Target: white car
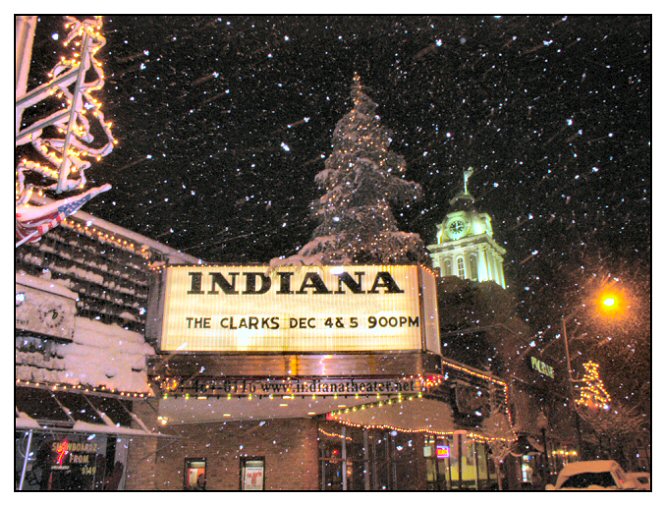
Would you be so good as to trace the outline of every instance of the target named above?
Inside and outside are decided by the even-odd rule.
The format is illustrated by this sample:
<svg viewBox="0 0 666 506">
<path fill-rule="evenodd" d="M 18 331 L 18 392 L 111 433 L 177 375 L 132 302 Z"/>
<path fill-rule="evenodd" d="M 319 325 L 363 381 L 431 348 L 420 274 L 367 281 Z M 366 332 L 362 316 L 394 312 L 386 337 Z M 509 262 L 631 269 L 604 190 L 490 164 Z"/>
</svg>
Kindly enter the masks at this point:
<svg viewBox="0 0 666 506">
<path fill-rule="evenodd" d="M 604 490 L 634 490 L 638 489 L 638 483 L 624 471 L 620 465 L 614 460 L 598 460 L 596 461 L 583 461 L 571 463 L 566 465 L 559 474 L 555 485 L 547 485 L 545 490 L 576 490 L 581 491 Z"/>
<path fill-rule="evenodd" d="M 648 472 L 631 472 L 627 474 L 637 482 L 637 488 L 640 490 L 651 490 L 651 474 Z"/>
</svg>

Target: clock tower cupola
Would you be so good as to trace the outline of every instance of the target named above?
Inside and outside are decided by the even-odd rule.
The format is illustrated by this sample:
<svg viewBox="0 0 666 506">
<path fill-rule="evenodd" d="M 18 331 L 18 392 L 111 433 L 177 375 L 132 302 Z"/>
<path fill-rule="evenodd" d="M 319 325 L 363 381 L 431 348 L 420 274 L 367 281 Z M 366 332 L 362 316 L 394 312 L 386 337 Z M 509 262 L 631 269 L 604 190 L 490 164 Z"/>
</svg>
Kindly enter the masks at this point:
<svg viewBox="0 0 666 506">
<path fill-rule="evenodd" d="M 469 193 L 468 182 L 474 171 L 470 168 L 463 172 L 463 189 L 450 200 L 450 211 L 437 227 L 436 243 L 428 246 L 434 269 L 438 269 L 442 276 L 454 276 L 479 282 L 492 281 L 505 288 L 503 265 L 503 258 L 506 250 L 497 244 L 493 237 L 493 231 L 490 216 L 486 213 L 478 212 L 474 205 L 474 197 Z"/>
</svg>

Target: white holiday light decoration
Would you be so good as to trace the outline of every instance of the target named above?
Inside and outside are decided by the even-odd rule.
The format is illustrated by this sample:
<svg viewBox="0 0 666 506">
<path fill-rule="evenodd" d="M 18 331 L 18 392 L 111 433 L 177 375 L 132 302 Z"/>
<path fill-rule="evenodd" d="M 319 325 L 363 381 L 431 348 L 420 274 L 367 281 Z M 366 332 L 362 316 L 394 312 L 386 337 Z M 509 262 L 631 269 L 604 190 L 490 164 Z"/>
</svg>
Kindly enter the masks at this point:
<svg viewBox="0 0 666 506">
<path fill-rule="evenodd" d="M 101 32 L 102 20 L 99 16 L 81 21 L 74 17 L 65 16 L 67 33 L 63 46 L 71 48 L 71 56 L 62 58 L 49 74 L 49 81 L 17 98 L 16 105 L 17 122 L 16 147 L 30 142 L 40 155 L 50 163 L 44 164 L 24 158 L 18 165 L 16 175 L 16 207 L 29 203 L 33 188 L 32 184 L 26 184 L 26 174 L 37 173 L 48 181 L 46 185 L 35 185 L 41 190 L 54 190 L 58 193 L 82 189 L 86 186 L 85 172 L 91 165 L 90 158 L 99 160 L 110 153 L 116 143 L 111 132 L 111 123 L 105 121 L 100 102 L 92 94 L 104 87 L 104 74 L 101 63 L 96 59 L 96 53 L 107 43 Z M 26 109 L 53 96 L 66 100 L 66 107 L 21 129 L 18 119 Z M 103 144 L 97 147 L 90 127 L 95 125 L 99 126 L 105 137 Z M 42 137 L 46 128 L 56 129 L 61 136 Z M 86 80 L 90 74 L 94 74 L 92 80 Z M 23 58 L 30 58 L 29 51 Z"/>
</svg>

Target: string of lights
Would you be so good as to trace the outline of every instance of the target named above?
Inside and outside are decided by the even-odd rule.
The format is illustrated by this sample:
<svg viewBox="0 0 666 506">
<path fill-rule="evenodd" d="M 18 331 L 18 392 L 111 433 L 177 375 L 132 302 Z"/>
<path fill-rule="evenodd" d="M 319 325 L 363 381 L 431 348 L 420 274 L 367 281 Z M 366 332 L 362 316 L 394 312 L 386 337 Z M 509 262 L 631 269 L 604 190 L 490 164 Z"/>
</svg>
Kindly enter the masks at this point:
<svg viewBox="0 0 666 506">
<path fill-rule="evenodd" d="M 559 450 L 554 450 L 550 453 L 554 456 L 560 456 L 564 457 L 577 456 L 578 452 L 575 450 L 566 450 L 563 449 Z"/>
<path fill-rule="evenodd" d="M 361 424 L 352 422 L 337 415 L 330 418 L 343 425 L 354 428 L 358 428 L 374 430 L 385 430 L 406 433 L 416 433 L 427 434 L 442 437 L 452 437 L 455 431 L 439 431 L 428 428 L 408 428 L 386 424 Z M 492 437 L 473 432 L 466 432 L 466 438 L 476 441 L 485 443 L 497 441 L 511 442 L 516 440 L 517 436 L 512 438 Z"/>
<path fill-rule="evenodd" d="M 352 438 L 348 436 L 344 436 L 341 434 L 329 432 L 321 428 L 318 428 L 318 432 L 323 435 L 327 437 L 342 439 L 343 439 L 347 441 L 352 441 Z"/>
<path fill-rule="evenodd" d="M 591 409 L 609 409 L 611 398 L 605 387 L 604 383 L 599 374 L 599 364 L 592 361 L 589 361 L 583 364 L 586 371 L 582 380 L 584 384 L 580 389 L 579 394 L 579 398 L 575 400 L 575 404 L 585 406 Z"/>
<path fill-rule="evenodd" d="M 148 260 L 152 257 L 152 253 L 147 245 L 140 246 L 133 242 L 117 236 L 113 233 L 72 219 L 66 219 L 60 225 L 102 242 L 113 244 L 113 246 L 135 254 L 141 255 L 144 259 Z"/>
<path fill-rule="evenodd" d="M 195 380 L 191 382 L 174 377 L 162 377 L 158 375 L 153 378 L 160 392 L 163 399 L 172 398 L 196 399 L 211 398 L 225 398 L 229 399 L 241 397 L 259 398 L 260 399 L 267 398 L 271 400 L 275 398 L 295 399 L 297 397 L 309 397 L 313 399 L 324 398 L 353 398 L 357 399 L 374 397 L 378 399 L 393 394 L 387 393 L 357 391 L 342 392 L 336 391 L 320 391 L 314 394 L 308 391 L 311 384 L 306 380 L 296 386 L 292 384 L 292 378 L 270 379 L 270 385 L 286 385 L 284 394 L 275 394 L 250 392 L 246 390 L 252 385 L 244 385 L 242 381 L 229 385 L 225 385 L 223 380 L 219 385 L 212 379 L 204 381 Z M 412 375 L 402 378 L 406 381 L 414 380 L 416 387 L 420 392 L 411 392 L 419 398 L 426 392 L 438 387 L 443 381 L 443 377 L 438 375 Z M 398 393 L 397 399 L 402 400 L 404 394 Z M 383 382 L 379 381 L 378 386 L 382 386 Z"/>
<path fill-rule="evenodd" d="M 122 391 L 112 387 L 100 386 L 95 387 L 86 385 L 78 384 L 52 383 L 46 382 L 39 382 L 17 379 L 15 385 L 53 391 L 74 392 L 80 392 L 85 393 L 94 392 L 100 394 L 110 395 L 115 397 L 132 398 L 144 398 L 155 397 L 149 392 L 140 392 Z"/>
<path fill-rule="evenodd" d="M 81 21 L 74 17 L 66 16 L 65 29 L 69 31 L 63 43 L 64 47 L 69 49 L 69 54 L 61 58 L 48 75 L 50 81 L 38 89 L 28 93 L 28 98 L 17 100 L 17 108 L 21 109 L 51 97 L 66 101 L 66 109 L 58 111 L 47 118 L 37 122 L 39 127 L 32 126 L 17 134 L 17 145 L 30 142 L 37 152 L 49 162 L 50 166 L 32 160 L 24 159 L 19 163 L 16 172 L 16 199 L 21 204 L 29 202 L 33 184 L 26 185 L 26 174 L 35 173 L 54 183 L 35 187 L 43 194 L 43 190 L 69 191 L 83 189 L 86 183 L 85 171 L 92 165 L 89 159 L 99 160 L 111 152 L 117 143 L 111 131 L 112 123 L 105 120 L 101 102 L 93 94 L 104 87 L 105 79 L 102 63 L 96 58 L 96 54 L 107 42 L 101 32 L 103 24 L 101 15 Z M 44 129 L 53 125 L 62 137 L 41 137 Z M 92 130 L 94 124 L 98 126 L 105 139 L 103 143 L 97 142 Z M 86 80 L 89 69 L 96 76 L 91 80 Z"/>
<path fill-rule="evenodd" d="M 450 361 L 442 357 L 442 364 L 456 370 L 464 372 L 472 376 L 483 379 L 500 386 L 503 390 L 503 406 L 513 431 L 514 422 L 513 421 L 513 417 L 510 408 L 510 401 L 508 384 L 504 381 L 491 375 L 485 374 L 478 371 Z"/>
</svg>

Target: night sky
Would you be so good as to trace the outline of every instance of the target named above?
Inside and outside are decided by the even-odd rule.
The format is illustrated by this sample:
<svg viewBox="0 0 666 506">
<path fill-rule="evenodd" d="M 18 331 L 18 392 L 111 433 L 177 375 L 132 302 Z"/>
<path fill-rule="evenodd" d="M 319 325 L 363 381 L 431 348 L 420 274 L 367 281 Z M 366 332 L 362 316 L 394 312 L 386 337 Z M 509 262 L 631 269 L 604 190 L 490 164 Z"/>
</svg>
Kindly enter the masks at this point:
<svg viewBox="0 0 666 506">
<path fill-rule="evenodd" d="M 87 211 L 208 261 L 229 263 L 262 262 L 293 253 L 309 239 L 316 224 L 308 219 L 308 203 L 320 195 L 313 180 L 331 150 L 331 135 L 337 121 L 352 108 L 349 94 L 353 72 L 360 72 L 368 94 L 378 103 L 383 125 L 394 131 L 392 148 L 407 158 L 407 178 L 421 183 L 426 197 L 409 211 L 395 210 L 403 230 L 420 233 L 427 245 L 435 242 L 435 227 L 448 212 L 448 201 L 462 186 L 462 170 L 472 165 L 477 170 L 469 184 L 479 209 L 491 213 L 497 241 L 506 248 L 505 277 L 521 303 L 521 312 L 537 329 L 557 321 L 557 314 L 580 303 L 581 291 L 593 274 L 610 274 L 642 292 L 643 303 L 649 304 L 651 248 L 651 19 L 647 16 L 384 16 L 360 17 L 292 16 L 112 16 L 104 18 L 107 44 L 98 54 L 108 78 L 101 97 L 119 143 L 114 152 L 87 172 L 92 185 L 110 182 L 115 187 L 86 206 Z M 36 32 L 31 87 L 42 81 L 62 51 L 63 17 L 42 17 Z"/>
</svg>

